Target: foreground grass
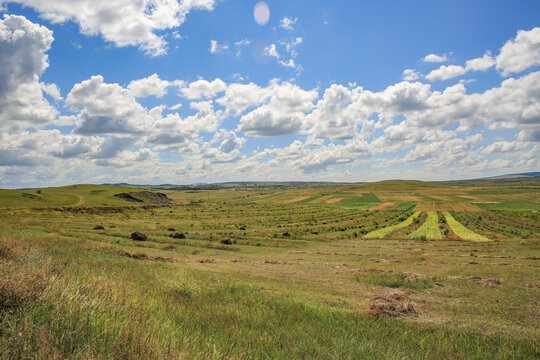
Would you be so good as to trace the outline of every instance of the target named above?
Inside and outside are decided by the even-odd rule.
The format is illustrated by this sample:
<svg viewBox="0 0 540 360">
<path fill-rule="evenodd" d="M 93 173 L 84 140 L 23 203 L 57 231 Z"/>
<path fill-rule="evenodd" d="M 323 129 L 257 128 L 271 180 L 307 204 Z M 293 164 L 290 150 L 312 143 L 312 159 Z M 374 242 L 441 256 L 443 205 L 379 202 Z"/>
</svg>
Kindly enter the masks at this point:
<svg viewBox="0 0 540 360">
<path fill-rule="evenodd" d="M 441 235 L 438 224 L 438 216 L 437 212 L 433 212 L 429 211 L 426 220 L 422 226 L 415 231 L 406 236 L 408 239 L 439 240 L 441 239 Z"/>
<path fill-rule="evenodd" d="M 490 335 L 450 326 L 425 325 L 388 318 L 373 318 L 363 313 L 343 310 L 310 301 L 269 292 L 255 283 L 251 286 L 235 282 L 229 275 L 189 267 L 182 264 L 139 261 L 122 256 L 111 246 L 66 238 L 33 236 L 18 238 L 2 236 L 0 240 L 0 287 L 4 300 L 0 306 L 0 358 L 37 358 L 152 359 L 185 358 L 195 359 L 218 358 L 242 359 L 246 358 L 331 359 L 355 358 L 372 359 L 430 359 L 453 358 L 471 359 L 500 358 L 535 358 L 540 355 L 538 342 L 494 334 Z M 30 278 L 40 279 L 26 288 Z"/>
<path fill-rule="evenodd" d="M 363 237 L 368 239 L 383 238 L 393 232 L 408 226 L 420 215 L 420 212 L 415 212 L 415 213 L 405 220 L 398 224 L 385 227 L 384 228 L 369 232 Z"/>
<path fill-rule="evenodd" d="M 465 227 L 460 223 L 454 219 L 452 215 L 448 212 L 443 212 L 446 219 L 448 225 L 453 232 L 459 237 L 464 240 L 470 241 L 481 242 L 487 242 L 492 241 L 486 237 L 476 233 L 470 230 Z"/>
</svg>

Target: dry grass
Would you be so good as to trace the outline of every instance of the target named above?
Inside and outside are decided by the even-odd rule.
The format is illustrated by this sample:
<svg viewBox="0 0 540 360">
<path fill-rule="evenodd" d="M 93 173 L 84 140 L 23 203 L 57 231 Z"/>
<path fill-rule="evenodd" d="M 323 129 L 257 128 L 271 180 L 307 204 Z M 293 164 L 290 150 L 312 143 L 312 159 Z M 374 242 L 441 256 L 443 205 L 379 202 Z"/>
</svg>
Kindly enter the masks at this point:
<svg viewBox="0 0 540 360">
<path fill-rule="evenodd" d="M 30 260 L 30 257 L 32 249 L 25 243 L 19 240 L 2 235 L 0 238 L 0 312 L 14 310 L 22 308 L 38 299 L 45 290 L 49 282 L 48 270 L 46 264 L 42 262 L 37 263 Z"/>
<path fill-rule="evenodd" d="M 424 308 L 419 304 L 411 300 L 409 296 L 410 291 L 393 289 L 391 290 L 387 290 L 372 297 L 372 302 L 369 308 L 369 313 L 374 316 L 388 315 L 394 317 L 410 315 L 416 315 Z"/>
</svg>

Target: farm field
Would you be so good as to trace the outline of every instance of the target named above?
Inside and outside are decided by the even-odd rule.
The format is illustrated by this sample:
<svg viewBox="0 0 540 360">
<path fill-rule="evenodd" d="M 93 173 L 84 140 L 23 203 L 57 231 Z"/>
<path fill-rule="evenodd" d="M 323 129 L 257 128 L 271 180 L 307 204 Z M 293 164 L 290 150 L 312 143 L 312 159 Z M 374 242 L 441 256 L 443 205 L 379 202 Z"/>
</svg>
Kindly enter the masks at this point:
<svg viewBox="0 0 540 360">
<path fill-rule="evenodd" d="M 86 185 L 24 190 L 0 190 L 0 358 L 187 359 L 247 358 L 332 359 L 355 358 L 378 359 L 534 359 L 540 356 L 540 181 L 534 180 L 426 183 L 414 181 L 389 181 L 365 184 L 229 185 L 210 190 L 200 187 L 184 190 Z M 137 242 L 130 237 L 133 232 L 144 233 L 146 240 Z M 151 190 L 162 195 L 139 194 Z"/>
</svg>

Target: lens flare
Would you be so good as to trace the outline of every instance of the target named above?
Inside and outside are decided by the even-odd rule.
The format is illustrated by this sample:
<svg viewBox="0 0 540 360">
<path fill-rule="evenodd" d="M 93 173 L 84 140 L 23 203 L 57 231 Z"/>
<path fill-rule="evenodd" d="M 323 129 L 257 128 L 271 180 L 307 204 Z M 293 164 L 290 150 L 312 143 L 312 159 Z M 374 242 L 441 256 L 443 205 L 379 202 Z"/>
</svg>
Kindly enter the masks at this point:
<svg viewBox="0 0 540 360">
<path fill-rule="evenodd" d="M 269 20 L 270 16 L 270 9 L 266 2 L 262 1 L 255 5 L 254 12 L 254 18 L 257 23 L 258 24 L 262 26 L 267 24 Z"/>
</svg>

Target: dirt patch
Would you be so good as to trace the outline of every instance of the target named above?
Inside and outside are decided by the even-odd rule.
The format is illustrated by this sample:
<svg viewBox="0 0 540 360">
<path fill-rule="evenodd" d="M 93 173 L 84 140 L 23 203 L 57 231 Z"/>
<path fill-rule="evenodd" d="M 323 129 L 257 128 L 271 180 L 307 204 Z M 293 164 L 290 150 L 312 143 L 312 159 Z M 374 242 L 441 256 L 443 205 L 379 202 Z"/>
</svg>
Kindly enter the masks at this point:
<svg viewBox="0 0 540 360">
<path fill-rule="evenodd" d="M 309 198 L 312 196 L 300 196 L 302 197 L 298 197 L 283 201 L 283 203 L 287 203 L 287 204 L 296 202 L 304 200 Z"/>
<path fill-rule="evenodd" d="M 421 202 L 415 207 L 414 211 L 426 212 L 431 211 L 439 211 L 437 212 L 446 211 L 458 211 L 477 212 L 481 212 L 485 211 L 485 210 L 476 206 L 469 202 L 464 201 L 462 202 L 432 202 L 426 201 L 428 202 Z"/>
<path fill-rule="evenodd" d="M 131 235 L 131 239 L 135 241 L 145 241 L 147 240 L 147 236 L 144 234 L 140 232 L 133 232 Z"/>
<path fill-rule="evenodd" d="M 150 256 L 143 252 L 130 253 L 128 252 L 121 252 L 120 254 L 127 257 L 137 260 L 149 261 L 168 262 L 181 262 L 171 258 L 166 258 L 159 256 Z"/>
<path fill-rule="evenodd" d="M 369 211 L 378 210 L 385 210 L 396 205 L 396 204 L 392 202 L 388 202 L 366 209 L 367 210 L 371 210 Z"/>
<path fill-rule="evenodd" d="M 394 290 L 388 290 L 382 293 L 374 295 L 371 299 L 372 302 L 369 308 L 369 314 L 376 317 L 384 315 L 392 316 L 392 317 L 416 315 L 421 311 L 423 307 L 409 298 L 409 292 L 402 290 Z"/>
<path fill-rule="evenodd" d="M 325 203 L 330 204 L 334 204 L 339 202 L 344 198 L 331 198 L 329 199 L 324 201 Z"/>
<path fill-rule="evenodd" d="M 123 193 L 115 194 L 114 196 L 129 202 L 140 202 L 156 204 L 167 204 L 173 202 L 167 195 L 163 193 L 146 191 L 140 191 L 142 192 Z"/>
</svg>

